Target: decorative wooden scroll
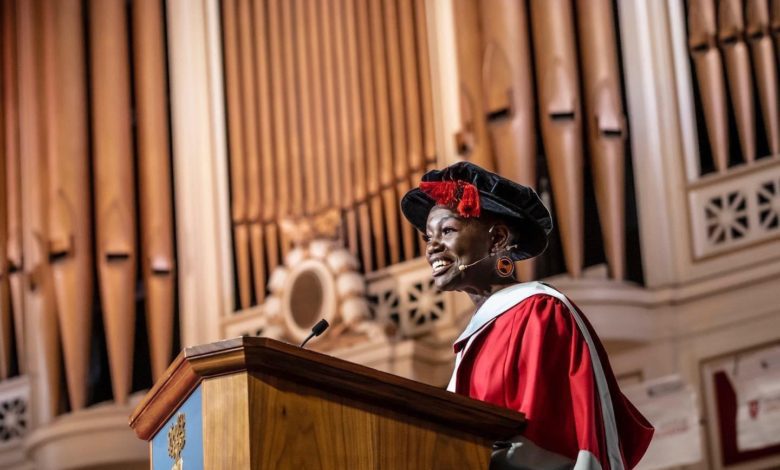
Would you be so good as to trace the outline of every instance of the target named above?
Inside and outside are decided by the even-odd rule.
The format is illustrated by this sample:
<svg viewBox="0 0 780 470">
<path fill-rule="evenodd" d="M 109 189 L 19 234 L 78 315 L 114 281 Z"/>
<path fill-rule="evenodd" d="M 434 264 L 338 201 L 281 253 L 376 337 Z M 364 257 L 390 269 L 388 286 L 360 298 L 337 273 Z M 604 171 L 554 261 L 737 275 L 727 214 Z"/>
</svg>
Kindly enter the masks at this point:
<svg viewBox="0 0 780 470">
<path fill-rule="evenodd" d="M 736 118 L 737 128 L 743 159 L 748 162 L 755 160 L 756 148 L 755 125 L 752 77 L 748 48 L 744 41 L 745 27 L 742 0 L 719 0 L 718 9 L 718 40 L 725 56 L 726 72 L 732 104 Z"/>
<path fill-rule="evenodd" d="M 729 155 L 728 113 L 721 55 L 717 45 L 716 13 L 714 0 L 690 0 L 688 6 L 688 41 L 695 67 L 695 73 L 699 88 L 709 141 L 717 170 L 723 172 L 727 170 Z"/>
<path fill-rule="evenodd" d="M 780 100 L 777 65 L 780 61 L 775 62 L 775 53 L 771 38 L 770 23 L 770 16 L 768 0 L 748 0 L 746 6 L 746 15 L 747 23 L 746 31 L 752 54 L 753 67 L 758 88 L 761 110 L 770 153 L 774 155 L 780 154 Z"/>
<path fill-rule="evenodd" d="M 60 380 L 61 374 L 57 317 L 47 239 L 47 194 L 40 189 L 48 187 L 48 174 L 45 117 L 44 69 L 40 60 L 43 55 L 43 33 L 42 12 L 37 2 L 21 1 L 16 3 L 18 36 L 19 152 L 21 164 L 20 181 L 26 181 L 22 188 L 22 211 L 25 215 L 23 229 L 23 238 L 25 277 L 25 323 L 36 326 L 36 334 L 28 336 L 30 357 L 27 371 L 35 375 L 35 386 L 31 406 L 35 408 L 38 423 L 50 422 L 57 413 L 60 397 Z"/>
<path fill-rule="evenodd" d="M 579 35 L 584 80 L 585 112 L 593 173 L 594 186 L 604 242 L 604 248 L 610 273 L 614 279 L 623 279 L 625 275 L 625 244 L 624 240 L 625 224 L 624 218 L 625 182 L 625 119 L 622 102 L 620 76 L 618 65 L 617 36 L 614 27 L 614 14 L 611 0 L 579 0 L 577 4 L 578 9 Z"/>
<path fill-rule="evenodd" d="M 567 0 L 531 0 L 531 7 L 535 54 L 537 63 L 536 74 L 539 93 L 539 111 L 543 141 L 555 197 L 555 202 L 564 255 L 568 273 L 574 277 L 579 277 L 582 268 L 584 244 L 583 237 L 583 160 L 581 146 L 582 131 L 579 86 L 572 5 Z"/>
<path fill-rule="evenodd" d="M 2 54 L 2 100 L 0 111 L 5 117 L 2 130 L 4 147 L 6 212 L 6 259 L 5 270 L 2 274 L 7 280 L 10 292 L 10 307 L 13 313 L 14 330 L 16 345 L 17 365 L 21 374 L 26 371 L 26 353 L 24 336 L 22 243 L 21 196 L 21 181 L 19 151 L 19 121 L 17 46 L 17 22 L 15 1 L 7 0 L 2 3 L 2 33 L 0 50 Z"/>
<path fill-rule="evenodd" d="M 247 207 L 246 194 L 247 178 L 241 108 L 241 93 L 239 63 L 239 44 L 237 22 L 236 0 L 224 0 L 222 4 L 223 32 L 225 71 L 225 81 L 228 127 L 228 143 L 230 155 L 231 193 L 231 211 L 236 270 L 238 280 L 239 308 L 247 308 L 251 301 L 251 272 L 249 248 L 249 236 L 247 222 Z"/>
<path fill-rule="evenodd" d="M 170 158 L 169 154 L 168 125 L 165 61 L 164 53 L 165 49 L 163 17 L 163 4 L 158 0 L 138 0 L 133 2 L 132 21 L 134 48 L 135 90 L 138 127 L 139 197 L 141 220 L 141 241 L 143 277 L 146 291 L 146 313 L 153 379 L 158 380 L 169 364 L 173 347 L 174 325 L 175 266 L 173 242 L 173 220 Z"/>
<path fill-rule="evenodd" d="M 89 170 L 86 66 L 83 36 L 83 8 L 80 0 L 43 2 L 46 117 L 49 177 L 48 186 L 48 255 L 51 263 L 60 325 L 66 375 L 71 409 L 78 410 L 86 407 L 87 379 L 90 359 L 93 289 L 92 231 L 89 186 Z"/>
<path fill-rule="evenodd" d="M 456 137 L 458 151 L 461 156 L 491 171 L 495 166 L 485 122 L 482 118 L 482 111 L 484 107 L 482 101 L 483 91 L 481 85 L 482 57 L 483 43 L 479 27 L 479 0 L 455 0 L 454 4 L 458 66 L 458 72 L 460 80 L 460 107 L 462 126 Z"/>
<path fill-rule="evenodd" d="M 114 399 L 121 404 L 126 402 L 131 386 L 135 324 L 136 248 L 135 194 L 130 109 L 129 59 L 126 10 L 124 0 L 90 0 L 90 35 L 93 39 L 91 50 L 91 67 L 95 200 L 98 273 L 100 277 L 100 289 Z"/>
<path fill-rule="evenodd" d="M 531 62 L 530 35 L 526 7 L 524 3 L 508 0 L 489 0 L 479 2 L 482 36 L 485 46 L 481 70 L 483 112 L 495 157 L 497 170 L 501 174 L 524 185 L 534 187 L 536 183 L 536 149 L 533 86 L 533 71 Z M 518 273 L 521 280 L 528 281 L 534 277 L 534 261 L 518 263 Z"/>
</svg>

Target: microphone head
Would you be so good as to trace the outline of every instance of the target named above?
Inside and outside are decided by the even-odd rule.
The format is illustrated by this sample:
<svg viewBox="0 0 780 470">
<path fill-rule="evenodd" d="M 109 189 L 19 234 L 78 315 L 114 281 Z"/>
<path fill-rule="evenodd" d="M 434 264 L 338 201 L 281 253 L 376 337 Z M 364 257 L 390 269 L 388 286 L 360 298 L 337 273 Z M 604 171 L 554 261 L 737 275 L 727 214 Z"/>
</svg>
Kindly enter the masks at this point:
<svg viewBox="0 0 780 470">
<path fill-rule="evenodd" d="M 320 335 L 329 327 L 329 323 L 325 319 L 321 319 L 312 329 L 312 333 L 316 336 Z"/>
<path fill-rule="evenodd" d="M 464 271 L 466 270 L 468 266 L 462 264 L 458 266 L 459 271 Z"/>
</svg>

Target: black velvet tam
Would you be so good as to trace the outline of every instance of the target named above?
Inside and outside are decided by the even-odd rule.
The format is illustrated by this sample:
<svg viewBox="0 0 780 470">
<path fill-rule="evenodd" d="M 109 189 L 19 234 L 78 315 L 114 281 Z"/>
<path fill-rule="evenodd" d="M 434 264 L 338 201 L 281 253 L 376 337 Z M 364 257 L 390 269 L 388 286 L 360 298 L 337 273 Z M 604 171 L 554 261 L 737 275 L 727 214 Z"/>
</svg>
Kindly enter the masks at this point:
<svg viewBox="0 0 780 470">
<path fill-rule="evenodd" d="M 460 162 L 440 170 L 431 170 L 422 177 L 423 182 L 448 181 L 463 181 L 474 185 L 479 191 L 482 216 L 488 213 L 500 219 L 510 227 L 517 247 L 512 252 L 512 257 L 516 260 L 531 258 L 540 254 L 547 248 L 548 236 L 553 226 L 551 215 L 534 190 L 497 175 L 469 162 Z M 420 232 L 425 232 L 429 212 L 436 205 L 436 201 L 418 187 L 408 191 L 401 201 L 401 208 L 404 215 Z"/>
</svg>

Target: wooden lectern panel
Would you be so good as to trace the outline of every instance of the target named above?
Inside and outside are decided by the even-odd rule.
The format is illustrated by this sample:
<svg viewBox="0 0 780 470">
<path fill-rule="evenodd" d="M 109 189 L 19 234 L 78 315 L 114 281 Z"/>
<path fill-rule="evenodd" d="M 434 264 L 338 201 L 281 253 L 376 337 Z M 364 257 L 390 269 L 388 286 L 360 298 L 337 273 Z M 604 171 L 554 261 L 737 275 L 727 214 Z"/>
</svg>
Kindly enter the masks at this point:
<svg viewBox="0 0 780 470">
<path fill-rule="evenodd" d="M 492 441 L 473 437 L 464 432 L 442 426 L 432 426 L 425 420 L 410 419 L 402 414 L 389 411 L 380 406 L 366 405 L 342 395 L 324 392 L 315 387 L 298 384 L 270 376 L 260 376 L 250 373 L 240 373 L 205 380 L 202 385 L 203 401 L 204 468 L 301 469 L 312 467 L 320 469 L 374 469 L 378 468 L 401 469 L 475 469 L 488 467 L 490 453 L 484 450 Z M 249 429 L 248 433 L 229 433 L 228 429 Z"/>
</svg>

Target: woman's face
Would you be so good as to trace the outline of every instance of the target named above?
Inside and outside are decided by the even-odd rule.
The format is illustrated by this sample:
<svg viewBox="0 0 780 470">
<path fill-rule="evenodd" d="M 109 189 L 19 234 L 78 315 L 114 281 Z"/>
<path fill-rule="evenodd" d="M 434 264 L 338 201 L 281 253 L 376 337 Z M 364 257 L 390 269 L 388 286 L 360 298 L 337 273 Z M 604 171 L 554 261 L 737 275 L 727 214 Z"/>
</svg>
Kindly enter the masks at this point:
<svg viewBox="0 0 780 470">
<path fill-rule="evenodd" d="M 479 219 L 461 217 L 458 213 L 445 206 L 435 206 L 428 215 L 425 237 L 427 244 L 427 259 L 432 268 L 432 274 L 436 287 L 441 290 L 477 290 L 484 288 L 483 284 L 489 284 L 492 277 L 492 263 L 478 263 L 463 270 L 459 270 L 459 266 L 474 263 L 483 259 L 490 254 L 492 243 L 490 228 L 485 222 Z"/>
</svg>

